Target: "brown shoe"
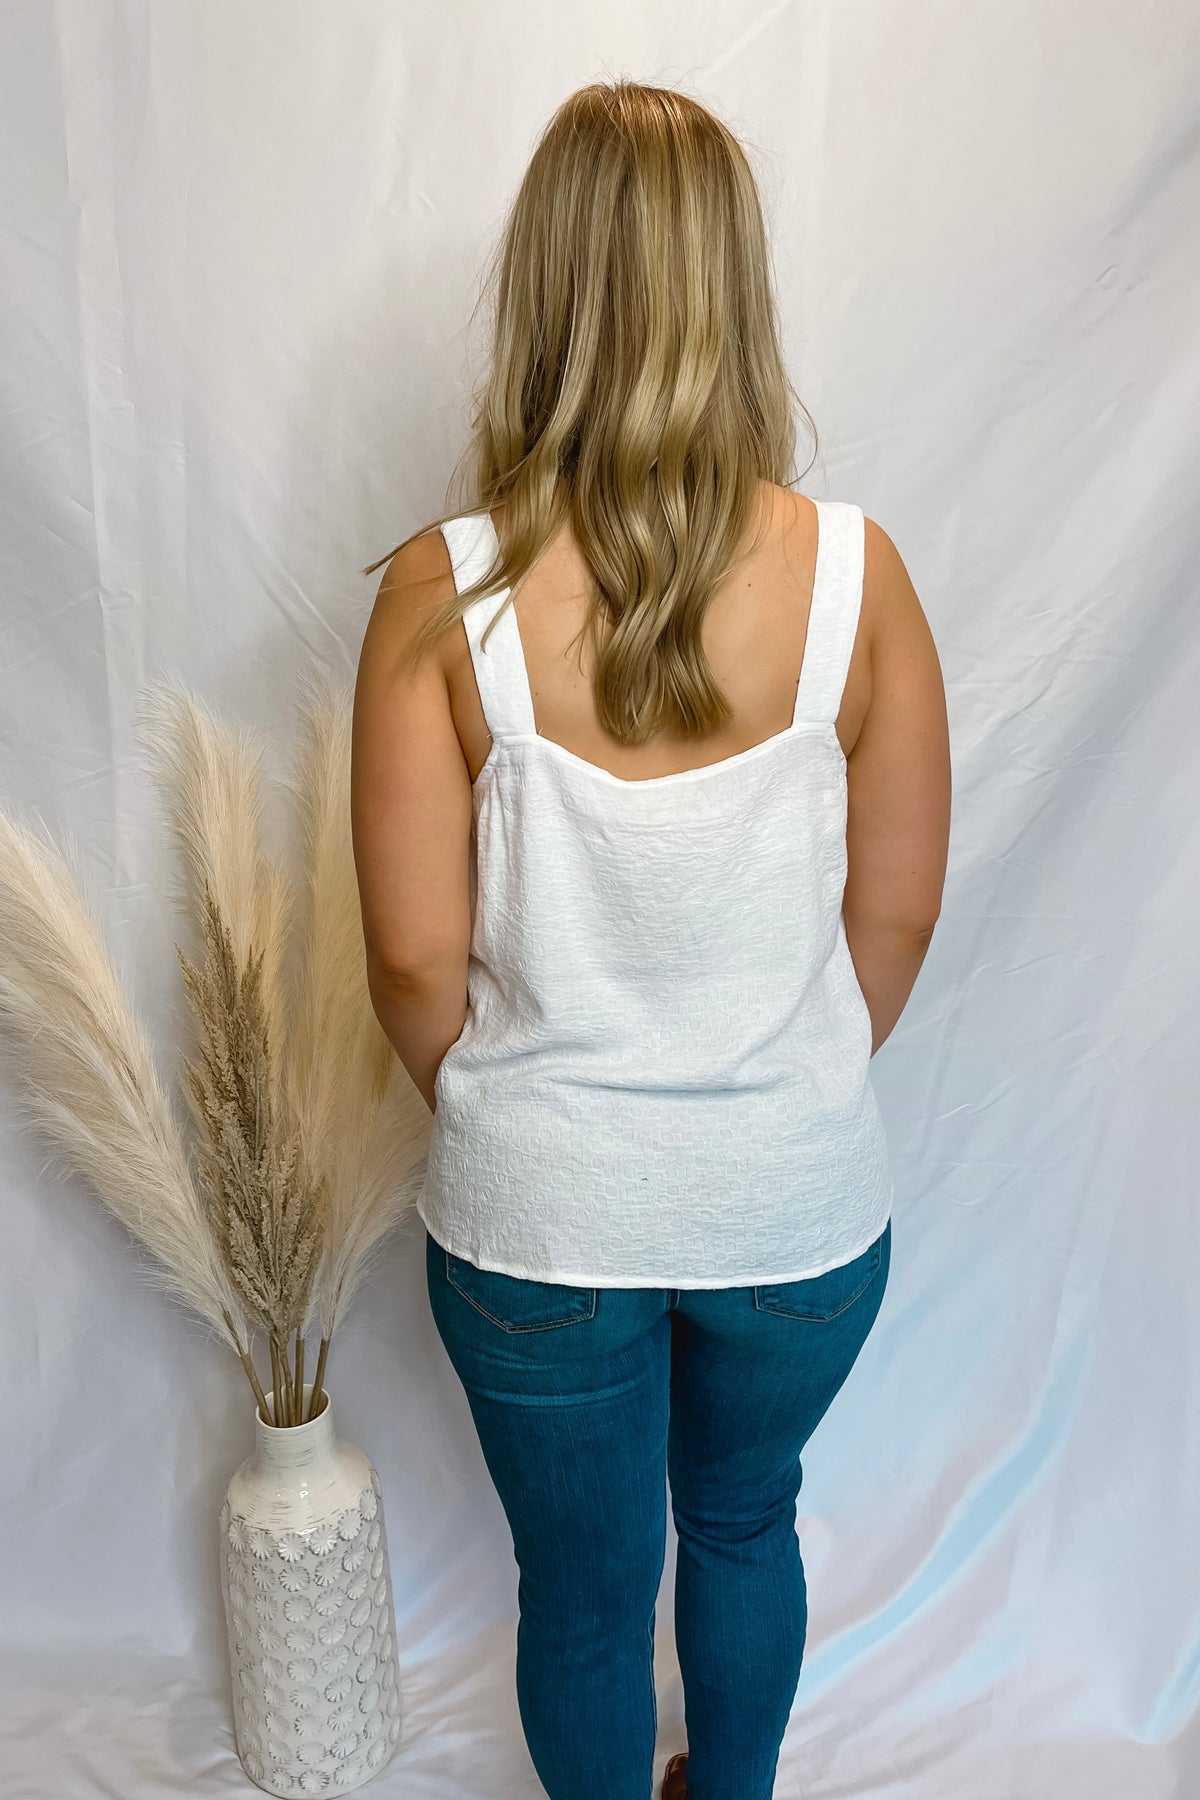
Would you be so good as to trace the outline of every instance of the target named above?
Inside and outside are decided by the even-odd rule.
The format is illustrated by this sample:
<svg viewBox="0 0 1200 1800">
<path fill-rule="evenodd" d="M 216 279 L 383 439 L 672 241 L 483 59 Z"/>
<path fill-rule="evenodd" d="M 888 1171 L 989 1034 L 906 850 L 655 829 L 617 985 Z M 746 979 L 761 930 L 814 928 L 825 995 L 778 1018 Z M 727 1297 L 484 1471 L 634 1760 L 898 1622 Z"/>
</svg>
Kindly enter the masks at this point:
<svg viewBox="0 0 1200 1800">
<path fill-rule="evenodd" d="M 686 1782 L 686 1766 L 688 1759 L 688 1752 L 673 1754 L 665 1767 L 661 1791 L 661 1800 L 686 1800 L 687 1791 Z"/>
</svg>

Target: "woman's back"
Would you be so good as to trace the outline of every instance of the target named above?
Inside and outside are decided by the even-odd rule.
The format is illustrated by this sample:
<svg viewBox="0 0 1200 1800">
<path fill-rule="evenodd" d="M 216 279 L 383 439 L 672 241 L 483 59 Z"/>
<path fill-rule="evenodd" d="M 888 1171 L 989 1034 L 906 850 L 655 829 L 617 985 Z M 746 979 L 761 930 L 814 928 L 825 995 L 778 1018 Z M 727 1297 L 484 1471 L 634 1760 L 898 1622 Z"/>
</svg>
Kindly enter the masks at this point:
<svg viewBox="0 0 1200 1800">
<path fill-rule="evenodd" d="M 823 500 L 814 507 L 815 565 L 783 628 L 803 652 L 785 676 L 785 718 L 772 718 L 761 688 L 779 691 L 769 627 L 788 597 L 747 572 L 749 609 L 734 588 L 721 599 L 713 652 L 736 664 L 730 645 L 758 646 L 756 736 L 721 754 L 650 774 L 621 774 L 548 732 L 537 717 L 522 620 L 503 591 L 470 602 L 463 630 L 489 748 L 473 773 L 473 910 L 468 1021 L 438 1067 L 433 1142 L 418 1211 L 438 1241 L 477 1266 L 529 1277 L 601 1285 L 720 1286 L 800 1278 L 846 1261 L 878 1236 L 890 1212 L 891 1184 L 882 1125 L 869 1079 L 872 1027 L 840 916 L 846 873 L 846 757 L 837 730 L 861 615 L 866 521 L 856 505 Z M 481 580 L 499 548 L 494 521 L 486 510 L 449 521 L 441 528 L 460 591 Z M 533 596 L 542 643 L 572 635 L 547 596 Z"/>
<path fill-rule="evenodd" d="M 586 565 L 567 528 L 548 546 L 513 596 L 539 733 L 627 781 L 650 778 L 726 758 L 782 730 L 790 721 L 807 630 L 817 552 L 817 508 L 811 499 L 765 481 L 760 484 L 761 514 L 749 521 L 744 539 L 749 547 L 711 600 L 704 618 L 703 644 L 714 675 L 735 713 L 727 727 L 701 740 L 656 738 L 643 745 L 626 745 L 613 738 L 599 723 L 593 688 L 594 655 L 584 630 L 590 581 Z M 492 744 L 464 632 L 447 634 L 444 664 L 456 729 L 474 780 Z M 869 580 L 837 725 L 842 749 L 849 756 L 867 708 L 870 681 L 871 587 Z M 492 513 L 500 538 L 504 533 L 503 508 Z"/>
</svg>

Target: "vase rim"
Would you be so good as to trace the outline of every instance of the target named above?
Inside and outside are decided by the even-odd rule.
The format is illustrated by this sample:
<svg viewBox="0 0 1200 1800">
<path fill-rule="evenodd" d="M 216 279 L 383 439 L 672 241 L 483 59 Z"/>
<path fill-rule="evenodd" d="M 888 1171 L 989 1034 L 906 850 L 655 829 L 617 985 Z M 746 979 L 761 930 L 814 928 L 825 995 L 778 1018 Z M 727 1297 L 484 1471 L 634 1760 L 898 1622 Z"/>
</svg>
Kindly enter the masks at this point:
<svg viewBox="0 0 1200 1800">
<path fill-rule="evenodd" d="M 331 1411 L 331 1397 L 327 1388 L 322 1387 L 322 1406 L 313 1418 L 304 1420 L 300 1425 L 277 1426 L 263 1418 L 261 1409 L 256 1402 L 256 1425 L 259 1430 L 276 1436 L 293 1438 L 296 1434 L 309 1430 L 327 1420 Z M 305 1382 L 303 1390 L 303 1398 L 306 1405 L 311 1395 L 313 1382 Z M 275 1389 L 265 1390 L 265 1397 L 269 1405 L 273 1401 Z"/>
</svg>

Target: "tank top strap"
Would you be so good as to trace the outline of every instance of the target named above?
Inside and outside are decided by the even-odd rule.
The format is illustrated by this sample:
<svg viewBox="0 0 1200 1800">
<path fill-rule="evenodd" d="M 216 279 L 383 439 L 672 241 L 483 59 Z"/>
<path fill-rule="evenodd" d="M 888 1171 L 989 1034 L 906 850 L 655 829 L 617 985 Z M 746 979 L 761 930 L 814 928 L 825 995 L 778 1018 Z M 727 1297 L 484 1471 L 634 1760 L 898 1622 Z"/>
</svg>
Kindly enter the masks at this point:
<svg viewBox="0 0 1200 1800">
<path fill-rule="evenodd" d="M 818 513 L 817 557 L 809 619 L 792 723 L 835 723 L 842 700 L 861 609 L 865 555 L 865 519 L 861 508 L 851 502 L 814 500 Z"/>
<path fill-rule="evenodd" d="M 535 733 L 532 699 L 519 629 L 513 606 L 507 603 L 511 589 L 477 598 L 465 608 L 463 619 L 484 716 L 493 739 Z M 440 526 L 450 555 L 457 592 L 482 579 L 498 560 L 500 547 L 490 512 L 484 511 L 446 521 Z M 499 614 L 486 646 L 482 642 L 485 630 Z"/>
</svg>

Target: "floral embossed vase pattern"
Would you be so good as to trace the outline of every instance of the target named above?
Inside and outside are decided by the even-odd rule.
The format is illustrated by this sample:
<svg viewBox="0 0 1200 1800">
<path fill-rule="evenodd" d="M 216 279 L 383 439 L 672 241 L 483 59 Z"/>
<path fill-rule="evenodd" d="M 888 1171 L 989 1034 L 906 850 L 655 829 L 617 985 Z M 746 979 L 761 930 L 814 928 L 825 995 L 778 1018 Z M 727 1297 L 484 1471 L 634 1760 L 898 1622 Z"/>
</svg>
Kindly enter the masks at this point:
<svg viewBox="0 0 1200 1800">
<path fill-rule="evenodd" d="M 318 1417 L 302 1425 L 276 1429 L 256 1415 L 257 1450 L 232 1477 L 220 1514 L 221 1586 L 228 1629 L 237 1751 L 245 1772 L 259 1787 L 276 1796 L 344 1794 L 362 1785 L 385 1765 L 400 1739 L 401 1719 L 393 1608 L 379 1476 L 363 1452 L 334 1437 L 329 1396 Z"/>
</svg>

